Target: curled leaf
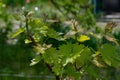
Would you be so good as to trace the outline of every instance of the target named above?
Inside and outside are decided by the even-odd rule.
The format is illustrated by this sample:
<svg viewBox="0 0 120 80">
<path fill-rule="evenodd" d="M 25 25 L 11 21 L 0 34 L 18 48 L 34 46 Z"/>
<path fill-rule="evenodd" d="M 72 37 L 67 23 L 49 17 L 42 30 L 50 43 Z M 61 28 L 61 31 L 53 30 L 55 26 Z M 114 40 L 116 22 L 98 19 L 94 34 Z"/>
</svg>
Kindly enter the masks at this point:
<svg viewBox="0 0 120 80">
<path fill-rule="evenodd" d="M 27 15 L 30 17 L 35 13 L 32 11 L 30 11 L 30 13 L 29 11 Z"/>
<path fill-rule="evenodd" d="M 119 44 L 115 38 L 107 35 L 103 36 L 109 41 L 115 43 L 116 45 L 120 45 Z"/>
<path fill-rule="evenodd" d="M 100 68 L 105 67 L 102 61 L 101 62 L 98 58 L 94 58 L 92 61 L 92 63 L 96 66 Z"/>
</svg>

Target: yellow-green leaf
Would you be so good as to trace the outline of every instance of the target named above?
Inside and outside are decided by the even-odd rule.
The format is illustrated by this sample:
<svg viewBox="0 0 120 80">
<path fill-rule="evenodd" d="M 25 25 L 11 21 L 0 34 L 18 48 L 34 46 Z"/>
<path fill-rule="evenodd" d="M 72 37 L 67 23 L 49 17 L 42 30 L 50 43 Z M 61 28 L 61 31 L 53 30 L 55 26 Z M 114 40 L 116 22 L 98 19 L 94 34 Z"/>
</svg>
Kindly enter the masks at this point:
<svg viewBox="0 0 120 80">
<path fill-rule="evenodd" d="M 32 42 L 31 40 L 27 39 L 25 39 L 25 43 L 28 44 Z"/>
<path fill-rule="evenodd" d="M 19 28 L 21 29 L 17 29 L 19 30 L 11 36 L 11 38 L 15 38 L 16 37 L 22 33 L 24 32 L 25 28 Z"/>
<path fill-rule="evenodd" d="M 41 23 L 40 18 L 39 20 L 38 18 L 34 20 L 35 24 L 40 24 Z"/>
<path fill-rule="evenodd" d="M 91 39 L 89 38 L 91 37 L 89 37 L 85 35 L 81 35 L 76 39 L 80 42 L 84 42 Z"/>
</svg>

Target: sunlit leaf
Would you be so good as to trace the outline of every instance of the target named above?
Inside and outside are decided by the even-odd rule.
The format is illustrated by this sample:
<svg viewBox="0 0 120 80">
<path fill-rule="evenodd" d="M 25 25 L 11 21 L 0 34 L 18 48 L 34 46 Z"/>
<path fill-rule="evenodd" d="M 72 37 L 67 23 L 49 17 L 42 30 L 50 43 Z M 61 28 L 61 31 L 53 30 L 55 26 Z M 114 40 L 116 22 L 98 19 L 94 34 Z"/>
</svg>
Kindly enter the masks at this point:
<svg viewBox="0 0 120 80">
<path fill-rule="evenodd" d="M 25 43 L 28 44 L 32 42 L 31 40 L 27 39 L 25 39 Z"/>
<path fill-rule="evenodd" d="M 42 58 L 40 55 L 38 55 L 33 59 L 31 61 L 30 66 L 36 65 Z"/>
<path fill-rule="evenodd" d="M 74 59 L 72 58 L 67 58 L 65 63 L 62 65 L 65 66 L 69 63 L 73 63 L 74 61 Z"/>
<path fill-rule="evenodd" d="M 74 63 L 75 61 L 80 55 L 84 50 L 84 46 L 83 45 L 75 44 L 68 43 L 68 44 L 63 45 L 59 47 L 59 53 L 62 57 L 62 62 L 63 66 L 65 66 L 70 63 Z"/>
<path fill-rule="evenodd" d="M 80 42 L 84 42 L 91 39 L 89 38 L 91 37 L 89 37 L 85 35 L 81 35 L 76 39 Z"/>
<path fill-rule="evenodd" d="M 34 46 L 34 50 L 39 53 L 42 54 L 44 54 L 46 49 L 47 48 L 42 47 L 42 45 L 36 45 L 38 46 Z"/>
<path fill-rule="evenodd" d="M 19 30 L 10 37 L 14 38 L 17 37 L 19 35 L 24 32 L 25 28 L 19 28 L 21 29 L 17 29 Z"/>
</svg>

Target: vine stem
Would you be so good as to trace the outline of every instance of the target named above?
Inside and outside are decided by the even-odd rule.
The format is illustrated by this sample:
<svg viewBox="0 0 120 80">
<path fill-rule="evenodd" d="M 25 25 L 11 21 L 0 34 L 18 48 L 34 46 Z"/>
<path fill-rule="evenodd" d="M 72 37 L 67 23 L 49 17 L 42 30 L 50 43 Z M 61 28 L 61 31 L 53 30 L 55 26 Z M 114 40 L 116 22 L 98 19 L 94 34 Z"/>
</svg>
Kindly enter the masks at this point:
<svg viewBox="0 0 120 80">
<path fill-rule="evenodd" d="M 25 23 L 26 30 L 26 34 L 29 40 L 30 39 L 31 40 L 33 45 L 37 46 L 37 44 L 34 39 L 30 32 L 28 24 L 29 17 L 28 19 L 27 13 L 25 16 L 26 22 L 25 21 L 26 25 Z"/>
<path fill-rule="evenodd" d="M 45 64 L 47 68 L 48 68 L 51 73 L 55 73 L 52 71 L 52 65 L 50 65 L 46 63 Z M 55 79 L 58 80 L 62 80 L 60 76 L 59 75 L 55 75 Z"/>
<path fill-rule="evenodd" d="M 26 27 L 25 25 L 27 33 L 28 35 L 29 33 L 28 22 L 28 18 L 26 16 Z"/>
</svg>

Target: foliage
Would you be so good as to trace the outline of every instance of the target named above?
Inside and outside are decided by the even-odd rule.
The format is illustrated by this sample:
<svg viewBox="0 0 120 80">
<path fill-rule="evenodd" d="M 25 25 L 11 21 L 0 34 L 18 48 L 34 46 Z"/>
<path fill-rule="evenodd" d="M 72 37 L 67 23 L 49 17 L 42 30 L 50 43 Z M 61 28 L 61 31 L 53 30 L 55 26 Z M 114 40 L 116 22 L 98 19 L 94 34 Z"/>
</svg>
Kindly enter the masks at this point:
<svg viewBox="0 0 120 80">
<path fill-rule="evenodd" d="M 52 3 L 53 7 L 52 5 L 53 12 L 49 13 L 46 10 L 46 13 L 41 17 L 35 18 L 34 13 L 34 12 L 26 10 L 27 9 L 23 10 L 23 15 L 25 16 L 19 15 L 21 16 L 17 15 L 16 17 L 20 17 L 19 21 L 21 21 L 23 25 L 10 37 L 20 39 L 22 38 L 22 40 L 19 44 L 23 45 L 24 43 L 27 45 L 24 45 L 27 50 L 24 51 L 27 52 L 32 52 L 34 53 L 34 57 L 31 61 L 30 67 L 31 66 L 41 63 L 40 67 L 44 70 L 45 69 L 50 70 L 47 72 L 50 72 L 55 75 L 56 79 L 57 80 L 67 79 L 68 80 L 80 80 L 78 79 L 85 80 L 108 80 L 112 78 L 117 79 L 115 75 L 114 77 L 115 73 L 112 77 L 110 73 L 115 72 L 120 66 L 120 62 L 119 35 L 118 36 L 119 32 L 118 33 L 114 33 L 114 29 L 115 23 L 113 22 L 107 23 L 107 24 L 102 31 L 101 27 L 96 26 L 96 21 L 95 23 L 94 17 L 91 12 L 91 6 L 88 5 L 88 0 L 65 0 L 67 1 L 54 0 L 46 1 L 48 0 L 43 0 L 43 4 L 49 3 L 51 5 Z M 65 24 L 65 20 L 69 20 L 69 24 Z M 22 49 L 18 51 L 23 51 Z M 21 46 L 19 45 L 14 45 L 17 46 Z M 39 68 L 37 68 L 38 70 L 39 72 Z M 118 79 L 119 80 L 119 78 L 117 75 Z"/>
<path fill-rule="evenodd" d="M 25 30 L 26 36 L 29 41 L 24 43 L 26 43 L 32 46 L 35 51 L 37 55 L 36 56 L 32 61 L 31 66 L 37 64 L 37 63 L 42 61 L 50 71 L 51 72 L 55 75 L 57 80 L 66 78 L 74 80 L 82 79 L 82 76 L 85 76 L 85 72 L 86 73 L 92 77 L 92 78 L 89 79 L 98 79 L 96 78 L 103 79 L 108 79 L 105 77 L 99 76 L 102 74 L 97 74 L 97 72 L 90 69 L 94 67 L 94 68 L 102 73 L 103 73 L 100 69 L 104 68 L 106 69 L 110 67 L 118 68 L 120 65 L 120 56 L 117 50 L 119 50 L 116 48 L 120 46 L 118 45 L 120 44 L 116 43 L 115 39 L 112 35 L 112 33 L 107 30 L 106 32 L 106 29 L 110 27 L 107 25 L 112 23 L 108 23 L 105 27 L 105 31 L 102 33 L 101 34 L 102 31 L 98 33 L 95 33 L 95 31 L 91 32 L 92 30 L 92 28 L 90 28 L 88 32 L 84 32 L 87 30 L 83 28 L 78 28 L 77 23 L 74 19 L 71 24 L 72 25 L 71 28 L 66 33 L 60 32 L 55 29 L 51 27 L 47 27 L 50 25 L 47 25 L 41 20 L 33 18 L 29 15 L 31 12 L 25 12 L 24 14 L 26 22 Z M 97 45 L 95 50 L 93 46 L 92 46 L 89 44 L 93 41 L 95 41 L 94 39 L 98 40 L 97 41 L 98 42 L 93 45 Z M 12 36 L 17 35 L 22 32 L 19 30 L 18 30 L 18 32 Z M 74 31 L 74 34 L 71 35 L 70 36 L 69 31 Z M 98 34 L 102 36 L 99 38 Z M 80 29 L 83 29 L 83 31 L 80 31 Z M 69 35 L 69 37 L 65 35 Z M 54 44 L 58 44 L 57 46 Z M 72 39 L 73 41 L 70 40 Z M 93 40 L 92 38 L 93 36 Z"/>
</svg>

